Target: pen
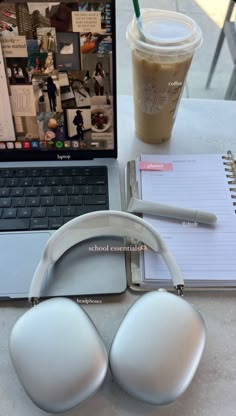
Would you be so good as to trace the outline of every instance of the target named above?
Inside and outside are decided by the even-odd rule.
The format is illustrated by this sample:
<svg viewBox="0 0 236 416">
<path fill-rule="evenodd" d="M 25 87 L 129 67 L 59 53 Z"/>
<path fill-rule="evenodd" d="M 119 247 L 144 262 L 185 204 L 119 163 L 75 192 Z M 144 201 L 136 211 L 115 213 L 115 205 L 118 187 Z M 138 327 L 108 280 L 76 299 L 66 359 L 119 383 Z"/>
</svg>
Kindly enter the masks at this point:
<svg viewBox="0 0 236 416">
<path fill-rule="evenodd" d="M 131 213 L 138 213 L 155 215 L 170 218 L 192 222 L 202 223 L 204 224 L 213 225 L 216 223 L 217 219 L 216 215 L 213 213 L 205 211 L 186 208 L 176 207 L 158 203 L 145 201 L 131 197 L 128 206 L 127 211 Z"/>
</svg>

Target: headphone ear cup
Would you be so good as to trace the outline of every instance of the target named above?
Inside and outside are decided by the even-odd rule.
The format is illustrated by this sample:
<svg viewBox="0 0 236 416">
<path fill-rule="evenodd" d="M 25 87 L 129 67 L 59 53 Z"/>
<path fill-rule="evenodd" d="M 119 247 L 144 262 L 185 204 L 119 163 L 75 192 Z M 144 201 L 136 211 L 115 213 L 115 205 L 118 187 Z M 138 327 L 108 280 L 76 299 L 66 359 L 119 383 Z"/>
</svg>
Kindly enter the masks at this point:
<svg viewBox="0 0 236 416">
<path fill-rule="evenodd" d="M 16 323 L 12 330 L 10 338 L 10 354 L 18 377 L 28 395 L 37 406 L 48 412 L 64 412 L 76 406 L 96 392 L 104 380 L 108 365 L 108 356 L 102 340 L 96 328 L 88 316 L 79 305 L 69 299 L 63 298 L 54 298 L 43 302 L 26 312 Z"/>
<path fill-rule="evenodd" d="M 166 292 L 155 291 L 144 295 L 138 300 L 134 304 L 129 310 L 120 326 L 111 346 L 110 355 L 110 367 L 114 378 L 125 391 L 139 399 L 149 403 L 158 405 L 170 403 L 178 398 L 188 387 L 198 366 L 205 344 L 206 331 L 204 322 L 199 312 L 190 304 L 182 298 Z"/>
</svg>

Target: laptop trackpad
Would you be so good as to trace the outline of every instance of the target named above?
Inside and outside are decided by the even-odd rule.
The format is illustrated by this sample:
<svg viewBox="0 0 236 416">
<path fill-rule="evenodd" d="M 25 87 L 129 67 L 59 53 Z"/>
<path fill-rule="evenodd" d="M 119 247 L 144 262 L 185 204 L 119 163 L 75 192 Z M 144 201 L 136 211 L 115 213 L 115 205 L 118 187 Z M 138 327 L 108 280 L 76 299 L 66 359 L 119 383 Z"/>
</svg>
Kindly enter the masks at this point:
<svg viewBox="0 0 236 416">
<path fill-rule="evenodd" d="M 124 245 L 123 239 L 112 237 L 109 238 L 103 237 L 98 239 L 88 240 L 76 245 L 66 252 L 49 271 L 46 281 L 46 285 L 42 289 L 42 296 L 67 296 L 103 294 L 121 293 L 125 291 L 127 285 L 126 280 L 125 260 L 124 251 L 115 250 L 114 247 L 118 248 Z M 46 243 L 51 236 L 50 232 L 11 233 L 0 234 L 0 251 L 1 255 L 0 270 L 0 298 L 27 298 L 31 281 L 36 268 L 41 257 Z"/>
<path fill-rule="evenodd" d="M 22 297 L 27 297 L 33 274 L 42 255 L 45 244 L 51 235 L 49 232 L 21 233 L 11 233 L 0 234 L 0 251 L 1 255 L 0 270 L 0 298 L 9 297 L 13 298 Z"/>
<path fill-rule="evenodd" d="M 120 250 L 124 245 L 123 239 L 115 237 L 101 237 L 84 241 L 74 246 L 65 253 L 55 264 L 50 270 L 48 274 L 46 287 L 41 294 L 44 296 L 60 296 L 67 295 L 71 296 L 82 295 L 111 294 L 124 292 L 127 287 L 124 251 Z"/>
</svg>

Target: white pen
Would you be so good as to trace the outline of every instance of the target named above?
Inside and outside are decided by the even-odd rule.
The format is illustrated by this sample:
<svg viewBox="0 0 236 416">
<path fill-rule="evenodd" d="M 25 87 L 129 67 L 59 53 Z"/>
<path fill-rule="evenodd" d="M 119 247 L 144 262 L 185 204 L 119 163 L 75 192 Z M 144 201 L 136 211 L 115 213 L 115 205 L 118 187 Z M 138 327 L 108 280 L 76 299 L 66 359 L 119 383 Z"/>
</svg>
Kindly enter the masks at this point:
<svg viewBox="0 0 236 416">
<path fill-rule="evenodd" d="M 127 211 L 131 213 L 138 213 L 154 215 L 175 219 L 186 221 L 206 224 L 210 225 L 214 225 L 216 223 L 217 219 L 216 215 L 213 213 L 205 211 L 186 208 L 177 207 L 173 206 L 140 200 L 133 197 L 131 198 L 128 205 Z"/>
</svg>

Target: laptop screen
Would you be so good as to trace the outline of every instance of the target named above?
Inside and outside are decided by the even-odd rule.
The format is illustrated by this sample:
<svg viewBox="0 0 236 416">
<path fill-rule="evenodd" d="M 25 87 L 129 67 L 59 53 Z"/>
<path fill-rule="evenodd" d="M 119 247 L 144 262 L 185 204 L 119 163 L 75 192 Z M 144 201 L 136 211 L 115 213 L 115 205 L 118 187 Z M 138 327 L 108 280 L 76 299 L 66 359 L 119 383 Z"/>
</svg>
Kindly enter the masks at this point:
<svg viewBox="0 0 236 416">
<path fill-rule="evenodd" d="M 0 1 L 0 160 L 55 160 L 60 158 L 77 159 L 90 159 L 94 157 L 116 157 L 117 140 L 116 133 L 116 73 L 115 44 L 115 0 L 78 1 L 47 2 Z"/>
</svg>

